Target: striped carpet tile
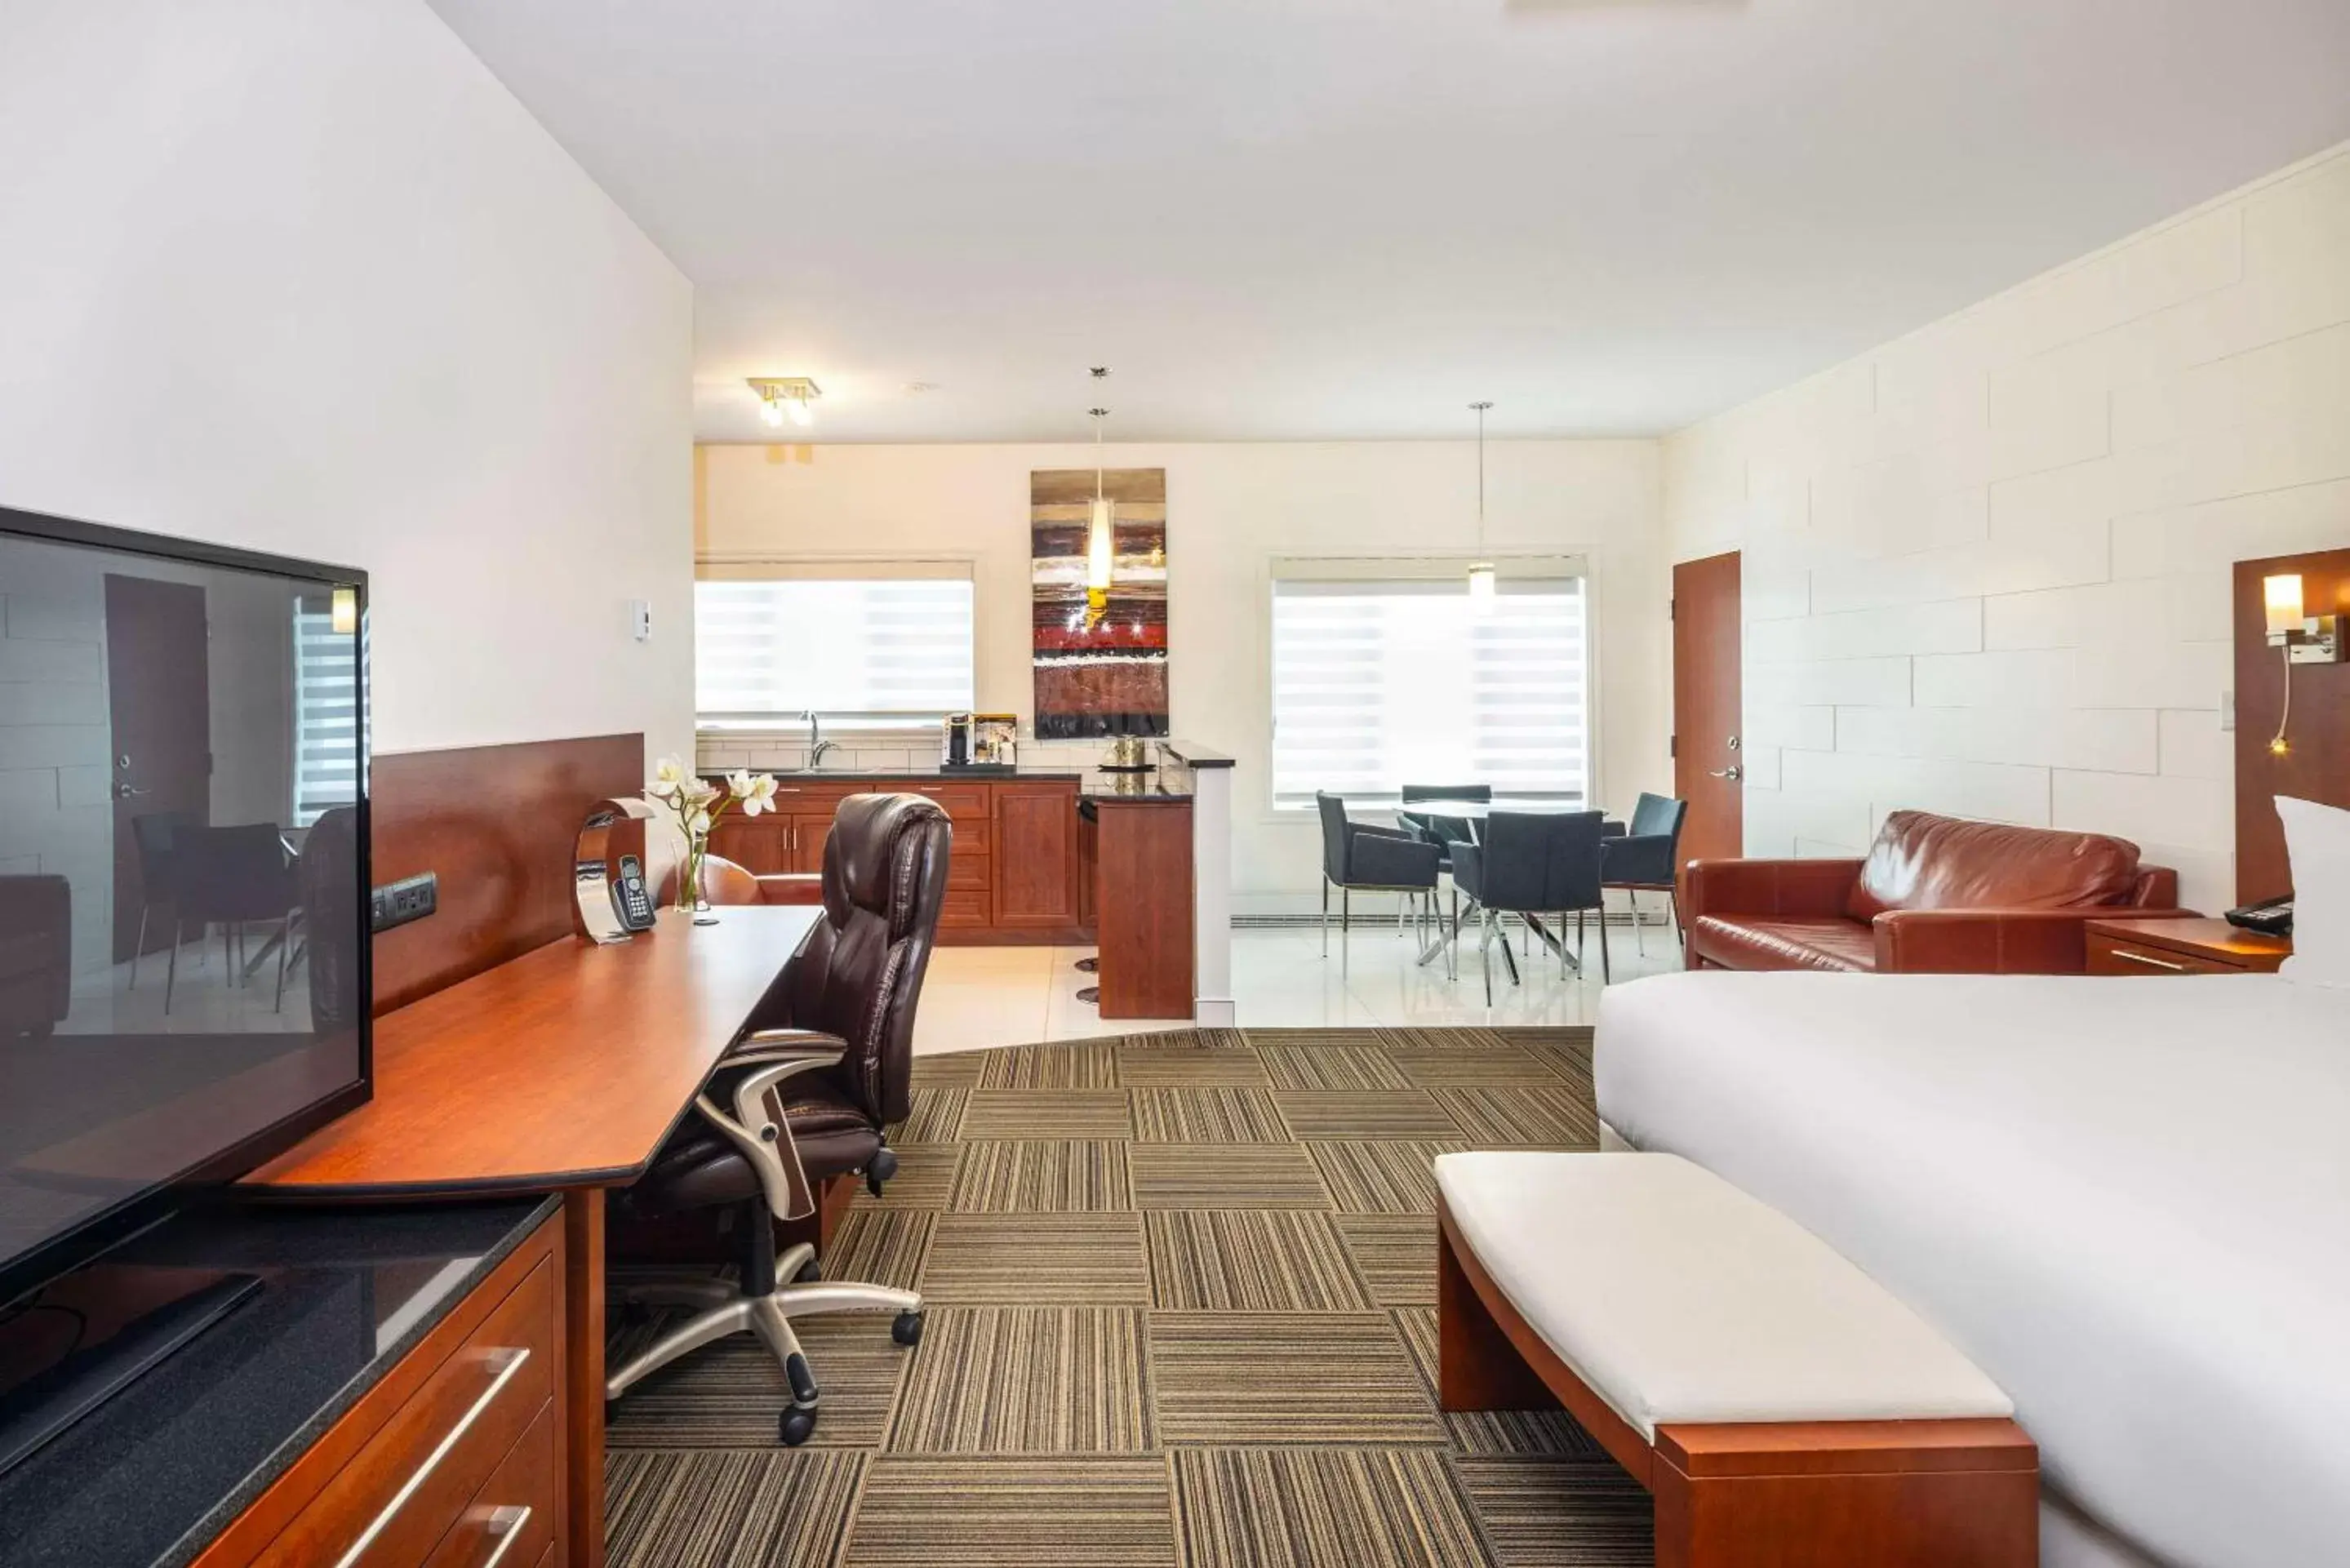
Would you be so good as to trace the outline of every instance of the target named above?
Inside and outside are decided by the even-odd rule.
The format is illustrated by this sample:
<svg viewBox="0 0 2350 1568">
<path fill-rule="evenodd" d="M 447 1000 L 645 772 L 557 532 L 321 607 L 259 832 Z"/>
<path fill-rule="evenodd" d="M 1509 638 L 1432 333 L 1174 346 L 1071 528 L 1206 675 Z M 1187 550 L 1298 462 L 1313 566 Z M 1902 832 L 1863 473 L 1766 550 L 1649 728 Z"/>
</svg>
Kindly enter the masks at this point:
<svg viewBox="0 0 2350 1568">
<path fill-rule="evenodd" d="M 1429 1450 L 1364 1449 L 1180 1449 L 1173 1455 L 1177 1525 L 1182 1568 L 1345 1568 L 1410 1564 L 1417 1568 L 1482 1568 L 1488 1562 L 1461 1490 L 1440 1456 Z"/>
<path fill-rule="evenodd" d="M 1260 1053 L 1241 1049 L 1205 1050 L 1179 1047 L 1133 1046 L 1118 1048 L 1116 1060 L 1119 1084 L 1128 1087 L 1203 1087 L 1217 1086 L 1269 1087 L 1271 1081 Z"/>
<path fill-rule="evenodd" d="M 977 1459 L 890 1455 L 870 1462 L 844 1568 L 1171 1568 L 1174 1535 L 1167 1460 L 1162 1457 Z"/>
<path fill-rule="evenodd" d="M 1107 1041 L 1087 1041 L 1057 1044 L 1017 1046 L 972 1053 L 985 1059 L 975 1087 L 993 1089 L 1075 1088 L 1101 1089 L 1117 1087 L 1116 1048 Z"/>
<path fill-rule="evenodd" d="M 1526 1411 L 1460 1411 L 1440 1413 L 1455 1454 L 1551 1458 L 1590 1463 L 1612 1464 L 1602 1447 L 1560 1408 Z M 1433 1398 L 1439 1387 L 1439 1333 L 1436 1309 L 1430 1306 L 1401 1308 L 1391 1314 L 1426 1389 Z"/>
<path fill-rule="evenodd" d="M 615 1568 L 831 1568 L 844 1545 L 867 1457 L 858 1451 L 766 1449 L 619 1452 L 608 1455 L 606 1466 L 607 1561 Z"/>
<path fill-rule="evenodd" d="M 1378 1048 L 1390 1043 L 1387 1034 L 1377 1028 L 1348 1029 L 1306 1028 L 1250 1028 L 1243 1031 L 1250 1045 L 1260 1050 L 1285 1045 L 1301 1045 L 1312 1047 L 1357 1047 Z"/>
<path fill-rule="evenodd" d="M 1294 1141 L 1270 1094 L 1259 1088 L 1211 1087 L 1139 1088 L 1131 1090 L 1136 1137 L 1139 1141 L 1164 1143 L 1288 1143 Z"/>
<path fill-rule="evenodd" d="M 1537 1030 L 1509 1030 L 1495 1028 L 1389 1028 L 1376 1031 L 1380 1044 L 1388 1049 L 1466 1051 L 1511 1048 L 1527 1034 L 1563 1033 L 1568 1031 Z"/>
<path fill-rule="evenodd" d="M 1378 1445 L 1441 1444 L 1447 1435 L 1389 1318 L 1382 1314 L 1189 1313 L 1153 1312 L 1149 1322 L 1149 1351 L 1160 1439 L 1164 1443 L 1248 1446 L 1262 1444 Z"/>
<path fill-rule="evenodd" d="M 964 1139 L 1130 1138 L 1135 1135 L 1127 1092 L 1116 1089 L 982 1089 L 970 1090 L 960 1135 Z"/>
<path fill-rule="evenodd" d="M 608 1449 L 771 1448 L 777 1440 L 778 1417 L 791 1398 L 782 1368 L 760 1340 L 740 1334 L 703 1348 L 652 1375 L 608 1409 Z M 795 1323 L 795 1330 L 819 1378 L 824 1415 L 809 1442 L 816 1447 L 874 1447 L 881 1442 L 912 1356 L 892 1341 L 886 1314 L 856 1314 L 807 1318 Z M 612 1338 L 607 1364 L 614 1366 L 685 1314 L 665 1314 Z"/>
<path fill-rule="evenodd" d="M 1268 1045 L 1258 1051 L 1274 1088 L 1284 1090 L 1313 1090 L 1365 1091 L 1409 1089 L 1411 1085 L 1382 1050 L 1348 1047 L 1295 1045 Z"/>
<path fill-rule="evenodd" d="M 969 1455 L 1036 1453 L 1139 1453 L 1156 1448 L 1144 1378 L 1145 1346 L 1141 1314 L 1129 1308 L 942 1308 L 931 1312 L 888 1438 L 891 1451 Z"/>
<path fill-rule="evenodd" d="M 883 1284 L 898 1289 L 920 1290 L 936 1214 L 912 1210 L 852 1210 L 842 1220 L 821 1266 L 828 1278 Z"/>
<path fill-rule="evenodd" d="M 1311 1156 L 1295 1144 L 1187 1145 L 1136 1143 L 1127 1148 L 1134 1204 L 1140 1209 L 1332 1209 L 1334 1201 Z"/>
<path fill-rule="evenodd" d="M 961 1088 L 913 1088 L 910 1095 L 910 1110 L 908 1118 L 890 1129 L 891 1141 L 921 1144 L 954 1142 L 961 1135 L 961 1124 L 970 1091 Z"/>
<path fill-rule="evenodd" d="M 964 1152 L 965 1145 L 900 1143 L 893 1140 L 890 1146 L 899 1161 L 899 1169 L 877 1199 L 862 1182 L 858 1185 L 853 1201 L 856 1206 L 891 1209 L 938 1210 L 947 1206 Z"/>
<path fill-rule="evenodd" d="M 1431 1167 L 1437 1154 L 1460 1151 L 1468 1146 L 1455 1138 L 1385 1141 L 1361 1140 L 1311 1142 L 1305 1145 L 1342 1212 L 1434 1214 L 1437 1196 Z"/>
<path fill-rule="evenodd" d="M 946 1207 L 958 1213 L 999 1213 L 1126 1210 L 1133 1207 L 1128 1181 L 1127 1141 L 1087 1139 L 1040 1141 L 978 1141 L 965 1144 L 960 1168 Z"/>
<path fill-rule="evenodd" d="M 1149 1275 L 1142 1241 L 1140 1216 L 1133 1213 L 976 1214 L 949 1213 L 938 1216 L 921 1286 L 928 1300 L 941 1304 L 991 1304 L 1149 1305 L 1150 1299 Z"/>
<path fill-rule="evenodd" d="M 1519 1459 L 1456 1459 L 1451 1463 L 1491 1545 L 1493 1568 L 1652 1568 L 1653 1511 L 1649 1497 L 1629 1476 L 1611 1466 Z"/>
<path fill-rule="evenodd" d="M 1364 1311 L 1373 1304 L 1356 1275 L 1330 1215 L 1262 1209 L 1258 1210 L 1159 1210 L 1144 1215 L 1154 1305 L 1171 1309 L 1313 1313 Z"/>
<path fill-rule="evenodd" d="M 991 1053 L 980 1049 L 919 1055 L 913 1058 L 910 1077 L 910 1086 L 916 1090 L 938 1088 L 968 1088 L 976 1086 Z"/>
<path fill-rule="evenodd" d="M 1357 1272 L 1369 1291 L 1374 1303 L 1383 1307 L 1432 1305 L 1435 1300 L 1437 1231 L 1434 1220 L 1419 1215 L 1340 1215 L 1335 1223 Z"/>
<path fill-rule="evenodd" d="M 1478 1085 L 1432 1089 L 1429 1091 L 1473 1147 L 1527 1145 L 1591 1148 L 1597 1147 L 1597 1117 L 1587 1101 L 1580 1101 L 1564 1085 L 1521 1085 L 1510 1086 Z"/>
<path fill-rule="evenodd" d="M 1531 1053 L 1515 1047 L 1467 1051 L 1390 1049 L 1384 1054 L 1412 1086 L 1424 1088 L 1474 1085 L 1519 1085 L 1546 1082 L 1544 1066 Z"/>
<path fill-rule="evenodd" d="M 1461 1131 L 1430 1091 L 1409 1089 L 1395 1092 L 1276 1091 L 1274 1096 L 1282 1117 L 1295 1137 L 1301 1139 L 1406 1139 L 1458 1137 Z"/>
</svg>

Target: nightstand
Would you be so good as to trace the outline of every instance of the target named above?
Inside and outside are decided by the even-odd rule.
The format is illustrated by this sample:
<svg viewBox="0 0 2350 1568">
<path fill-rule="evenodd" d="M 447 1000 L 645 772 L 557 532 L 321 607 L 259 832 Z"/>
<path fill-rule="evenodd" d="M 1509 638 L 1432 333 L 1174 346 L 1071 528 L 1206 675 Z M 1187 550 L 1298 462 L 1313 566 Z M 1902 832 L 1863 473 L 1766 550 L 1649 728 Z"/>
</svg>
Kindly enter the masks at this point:
<svg viewBox="0 0 2350 1568">
<path fill-rule="evenodd" d="M 2086 972 L 2092 975 L 2238 974 L 2273 972 L 2293 951 L 2290 940 L 2240 929 L 2218 919 L 2196 918 L 2093 919 L 2085 923 Z"/>
</svg>

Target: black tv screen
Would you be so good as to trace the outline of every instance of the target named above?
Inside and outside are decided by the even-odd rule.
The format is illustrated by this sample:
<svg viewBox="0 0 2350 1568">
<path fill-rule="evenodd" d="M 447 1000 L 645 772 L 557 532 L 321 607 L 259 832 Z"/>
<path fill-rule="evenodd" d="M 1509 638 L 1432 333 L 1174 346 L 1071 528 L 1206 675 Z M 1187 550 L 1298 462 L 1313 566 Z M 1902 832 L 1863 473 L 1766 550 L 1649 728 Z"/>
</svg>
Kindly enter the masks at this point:
<svg viewBox="0 0 2350 1568">
<path fill-rule="evenodd" d="M 370 1077 L 368 960 L 366 588 L 364 574 L 0 509 L 0 1303 L 166 1212 L 196 1186 L 233 1178 L 366 1097 Z"/>
</svg>

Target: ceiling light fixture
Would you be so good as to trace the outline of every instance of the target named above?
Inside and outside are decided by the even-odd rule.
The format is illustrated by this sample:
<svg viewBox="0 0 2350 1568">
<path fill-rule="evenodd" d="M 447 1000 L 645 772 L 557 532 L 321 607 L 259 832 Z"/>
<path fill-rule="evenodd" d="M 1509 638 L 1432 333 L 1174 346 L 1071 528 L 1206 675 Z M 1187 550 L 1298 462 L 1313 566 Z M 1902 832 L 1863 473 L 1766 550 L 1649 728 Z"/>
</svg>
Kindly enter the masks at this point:
<svg viewBox="0 0 2350 1568">
<path fill-rule="evenodd" d="M 1476 411 L 1478 423 L 1477 446 L 1478 488 L 1476 547 L 1478 557 L 1468 570 L 1468 589 L 1472 607 L 1479 614 L 1490 613 L 1497 590 L 1497 576 L 1494 565 L 1485 557 L 1485 414 L 1494 404 L 1490 400 L 1479 400 L 1469 406 Z"/>
<path fill-rule="evenodd" d="M 750 378 L 747 383 L 762 400 L 761 419 L 770 427 L 780 428 L 787 422 L 805 428 L 813 424 L 812 403 L 823 394 L 812 379 L 797 378 Z"/>
<path fill-rule="evenodd" d="M 1087 539 L 1087 580 L 1089 606 L 1097 621 L 1106 606 L 1107 592 L 1111 586 L 1115 556 L 1115 504 L 1107 497 L 1103 461 L 1104 425 L 1110 411 L 1107 407 L 1096 406 L 1087 410 L 1095 422 L 1097 451 L 1097 491 L 1091 505 Z M 1110 374 L 1107 368 L 1092 368 L 1091 375 L 1098 388 Z"/>
</svg>

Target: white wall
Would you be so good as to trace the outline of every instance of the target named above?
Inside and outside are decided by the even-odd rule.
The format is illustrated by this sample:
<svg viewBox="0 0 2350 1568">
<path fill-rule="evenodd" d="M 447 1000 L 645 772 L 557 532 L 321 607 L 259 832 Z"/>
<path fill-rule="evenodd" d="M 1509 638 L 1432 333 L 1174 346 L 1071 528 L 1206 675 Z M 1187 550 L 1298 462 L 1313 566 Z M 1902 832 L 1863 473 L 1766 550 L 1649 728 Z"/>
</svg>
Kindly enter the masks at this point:
<svg viewBox="0 0 2350 1568">
<path fill-rule="evenodd" d="M 0 504 L 356 566 L 371 573 L 375 745 L 381 752 L 642 729 L 655 753 L 691 743 L 691 291 L 687 283 L 420 0 L 13 0 L 0 37 Z M 652 600 L 656 637 L 649 646 L 629 639 L 626 603 Z"/>
<path fill-rule="evenodd" d="M 1683 432 L 1665 443 L 1665 504 L 1674 559 L 1744 549 L 1749 854 L 1835 854 L 1865 846 L 1887 810 L 1905 806 L 2126 836 L 2183 874 L 2188 902 L 2212 910 L 2233 902 L 2231 756 L 2220 711 L 2230 684 L 2230 561 L 2350 544 L 2350 146 L 2303 163 L 1854 360 Z"/>
<path fill-rule="evenodd" d="M 1270 805 L 1269 562 L 1280 556 L 1468 554 L 1474 540 L 1474 442 L 1113 444 L 1108 464 L 1168 470 L 1171 729 L 1180 736 L 1234 753 L 1234 889 L 1242 911 L 1312 908 L 1319 848 L 1310 813 L 1274 813 Z M 977 599 L 977 700 L 982 708 L 1034 715 L 1029 660 L 1029 472 L 1093 466 L 1092 447 L 1073 445 L 706 446 L 697 452 L 696 505 L 699 547 L 714 556 L 961 558 L 973 562 Z M 1487 541 L 1496 555 L 1583 554 L 1589 557 L 1595 599 L 1596 761 L 1603 802 L 1625 809 L 1635 793 L 1667 783 L 1667 604 L 1657 444 L 1643 441 L 1490 442 Z M 749 760 L 742 742 L 704 748 L 712 761 Z"/>
</svg>

